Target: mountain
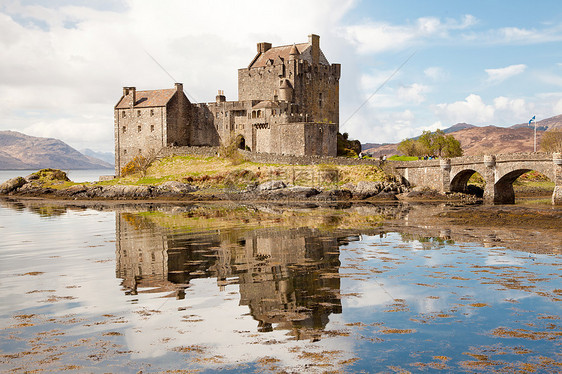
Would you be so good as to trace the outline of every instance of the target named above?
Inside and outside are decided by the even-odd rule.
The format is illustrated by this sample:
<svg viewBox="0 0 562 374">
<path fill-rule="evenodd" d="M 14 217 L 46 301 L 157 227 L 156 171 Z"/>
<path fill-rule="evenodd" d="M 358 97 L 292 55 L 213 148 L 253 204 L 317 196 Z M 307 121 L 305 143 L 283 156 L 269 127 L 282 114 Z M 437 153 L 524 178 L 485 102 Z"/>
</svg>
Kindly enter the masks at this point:
<svg viewBox="0 0 562 374">
<path fill-rule="evenodd" d="M 534 148 L 534 126 L 529 126 L 528 123 L 514 125 L 510 127 L 505 127 L 489 126 L 481 127 L 463 123 L 459 123 L 442 131 L 452 135 L 460 142 L 465 155 L 477 155 L 503 153 L 526 152 L 532 152 Z M 539 148 L 541 135 L 548 130 L 562 130 L 562 115 L 556 116 L 537 121 L 537 148 Z M 384 155 L 391 156 L 399 153 L 397 149 L 398 143 L 392 144 L 377 145 L 364 151 L 376 157 Z"/>
<path fill-rule="evenodd" d="M 477 126 L 465 123 L 458 123 L 442 131 L 446 134 L 447 134 L 462 130 L 469 128 L 473 128 Z"/>
<path fill-rule="evenodd" d="M 562 115 L 558 115 L 556 116 L 537 121 L 536 126 L 537 124 L 537 131 L 558 130 L 562 130 Z M 528 122 L 511 126 L 513 128 L 529 127 L 534 129 L 534 122 L 530 126 Z"/>
<path fill-rule="evenodd" d="M 113 166 L 114 166 L 115 160 L 115 155 L 111 152 L 97 152 L 87 148 L 81 151 L 84 155 L 98 159 L 106 162 Z"/>
<path fill-rule="evenodd" d="M 91 169 L 114 168 L 111 164 L 93 157 L 87 156 L 81 153 L 67 144 L 59 140 L 51 138 L 45 138 L 29 136 L 15 131 L 0 131 L 0 170 L 17 169 L 30 169 L 55 168 L 67 170 L 70 169 Z"/>
<path fill-rule="evenodd" d="M 458 131 L 452 134 L 460 143 L 465 155 L 478 155 L 504 153 L 533 152 L 534 145 L 534 129 L 528 127 L 512 128 L 508 128 L 492 126 L 474 127 Z M 537 149 L 540 144 L 540 138 L 545 131 L 537 131 Z"/>
</svg>

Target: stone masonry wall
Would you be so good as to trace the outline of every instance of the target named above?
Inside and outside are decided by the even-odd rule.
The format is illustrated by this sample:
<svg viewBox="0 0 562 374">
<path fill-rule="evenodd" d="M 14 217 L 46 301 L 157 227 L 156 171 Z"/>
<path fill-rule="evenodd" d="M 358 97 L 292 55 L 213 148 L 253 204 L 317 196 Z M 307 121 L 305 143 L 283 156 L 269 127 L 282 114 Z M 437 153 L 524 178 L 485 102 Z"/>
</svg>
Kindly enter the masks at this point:
<svg viewBox="0 0 562 374">
<path fill-rule="evenodd" d="M 238 150 L 248 161 L 260 163 L 271 164 L 302 165 L 335 164 L 333 165 L 363 165 L 380 166 L 381 162 L 377 159 L 365 159 L 338 157 L 322 156 L 311 155 L 307 156 L 284 155 L 269 153 L 260 153 Z M 158 157 L 167 157 L 177 155 L 188 155 L 206 157 L 217 156 L 219 151 L 219 147 L 170 147 L 159 150 Z"/>
<path fill-rule="evenodd" d="M 167 132 L 166 123 L 167 112 L 165 107 L 154 107 L 156 108 L 124 109 L 116 109 L 114 118 L 115 124 L 114 130 L 115 134 L 115 173 L 118 177 L 122 168 L 135 157 L 139 155 L 146 155 L 152 152 L 156 152 L 166 145 Z"/>
</svg>

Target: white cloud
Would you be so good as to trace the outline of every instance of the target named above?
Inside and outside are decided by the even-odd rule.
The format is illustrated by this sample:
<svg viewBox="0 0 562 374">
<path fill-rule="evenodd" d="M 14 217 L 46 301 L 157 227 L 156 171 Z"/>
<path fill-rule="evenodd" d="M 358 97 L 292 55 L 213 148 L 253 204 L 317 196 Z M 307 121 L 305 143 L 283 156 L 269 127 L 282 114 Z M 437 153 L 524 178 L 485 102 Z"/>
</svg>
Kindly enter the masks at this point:
<svg viewBox="0 0 562 374">
<path fill-rule="evenodd" d="M 452 124 L 460 122 L 466 122 L 478 124 L 483 123 L 487 123 L 494 118 L 494 106 L 485 104 L 479 95 L 471 94 L 463 100 L 448 104 L 437 104 L 435 111 L 441 121 Z"/>
<path fill-rule="evenodd" d="M 445 124 L 445 127 L 453 125 L 460 122 L 470 123 L 476 125 L 491 125 L 504 126 L 517 124 L 526 122 L 532 115 L 537 115 L 537 118 L 547 118 L 562 113 L 562 94 L 558 93 L 542 94 L 530 100 L 523 98 L 513 98 L 502 96 L 494 98 L 491 103 L 487 103 L 478 95 L 472 94 L 465 98 L 465 100 L 451 103 L 442 103 L 437 105 L 433 108 L 435 114 L 441 122 Z"/>
<path fill-rule="evenodd" d="M 489 77 L 488 79 L 490 82 L 497 83 L 501 82 L 509 78 L 522 73 L 526 70 L 527 66 L 524 64 L 519 64 L 515 65 L 511 65 L 503 68 L 491 69 L 485 69 L 485 71 Z"/>
<path fill-rule="evenodd" d="M 340 30 L 345 38 L 357 48 L 358 52 L 362 54 L 377 53 L 390 50 L 399 50 L 412 45 L 417 42 L 430 38 L 448 38 L 451 31 L 464 29 L 469 27 L 476 23 L 476 19 L 470 15 L 465 15 L 460 21 L 449 19 L 444 21 L 435 17 L 426 17 L 418 18 L 413 24 L 399 25 L 393 25 L 388 23 L 368 21 L 362 24 L 346 26 Z"/>
<path fill-rule="evenodd" d="M 439 67 L 430 67 L 424 70 L 424 74 L 428 77 L 434 80 L 440 80 L 445 79 L 448 75 L 446 71 L 443 68 Z"/>
<path fill-rule="evenodd" d="M 542 28 L 538 28 L 528 29 L 516 27 L 505 27 L 497 29 L 492 29 L 481 32 L 464 33 L 463 38 L 464 40 L 476 42 L 481 45 L 483 44 L 502 45 L 516 45 L 537 44 L 561 41 L 562 39 L 562 27 L 559 23 L 552 25 L 548 25 Z"/>
<path fill-rule="evenodd" d="M 554 106 L 554 112 L 560 114 L 562 114 L 562 99 L 560 99 Z"/>
<path fill-rule="evenodd" d="M 147 54 L 145 49 L 177 80 L 184 83 L 184 90 L 199 101 L 212 101 L 217 89 L 224 89 L 229 100 L 237 98 L 237 69 L 246 66 L 254 56 L 256 42 L 268 41 L 278 45 L 306 41 L 311 32 L 321 35 L 321 45 L 329 60 L 336 62 L 329 51 L 350 48 L 332 31 L 353 4 L 353 0 L 306 1 L 289 0 L 281 7 L 274 3 L 251 0 L 233 2 L 214 0 L 151 2 L 127 0 L 126 5 L 104 10 L 87 6 L 70 6 L 62 2 L 43 2 L 41 6 L 15 0 L 0 6 L 0 46 L 4 54 L 0 62 L 0 101 L 1 129 L 33 132 L 29 135 L 58 137 L 76 148 L 86 147 L 106 151 L 113 151 L 113 107 L 120 96 L 122 87 L 131 85 L 140 89 L 171 88 L 174 83 Z M 96 147 L 84 144 L 86 140 L 95 141 Z M 258 8 L 261 16 L 251 15 Z"/>
<path fill-rule="evenodd" d="M 424 93 L 429 92 L 429 87 L 417 83 L 413 84 L 399 87 L 397 93 L 398 98 L 408 103 L 419 104 L 425 101 Z"/>
</svg>

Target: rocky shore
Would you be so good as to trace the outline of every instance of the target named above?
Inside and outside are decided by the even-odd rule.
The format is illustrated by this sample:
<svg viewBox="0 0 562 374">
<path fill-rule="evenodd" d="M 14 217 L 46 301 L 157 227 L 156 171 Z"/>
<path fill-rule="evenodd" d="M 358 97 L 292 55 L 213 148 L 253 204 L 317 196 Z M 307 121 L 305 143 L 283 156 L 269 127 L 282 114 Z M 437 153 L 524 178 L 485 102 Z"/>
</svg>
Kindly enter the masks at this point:
<svg viewBox="0 0 562 374">
<path fill-rule="evenodd" d="M 409 200 L 432 200 L 465 199 L 473 200 L 477 198 L 459 194 L 443 194 L 433 190 L 418 188 L 412 189 L 405 185 L 397 182 L 383 182 L 361 181 L 356 184 L 348 183 L 337 188 L 327 189 L 311 187 L 289 185 L 280 180 L 273 180 L 258 184 L 251 184 L 243 188 L 217 188 L 211 187 L 201 188 L 192 184 L 175 181 L 167 181 L 157 185 L 88 184 L 74 184 L 69 180 L 64 172 L 53 170 L 46 172 L 41 171 L 24 177 L 17 177 L 0 184 L 0 195 L 16 197 L 35 197 L 40 198 L 82 200 L 86 199 L 109 200 L 143 200 L 150 199 L 200 201 L 219 201 L 223 200 L 246 201 L 262 201 L 283 200 L 306 201 L 343 201 L 356 200 L 370 201 Z"/>
</svg>

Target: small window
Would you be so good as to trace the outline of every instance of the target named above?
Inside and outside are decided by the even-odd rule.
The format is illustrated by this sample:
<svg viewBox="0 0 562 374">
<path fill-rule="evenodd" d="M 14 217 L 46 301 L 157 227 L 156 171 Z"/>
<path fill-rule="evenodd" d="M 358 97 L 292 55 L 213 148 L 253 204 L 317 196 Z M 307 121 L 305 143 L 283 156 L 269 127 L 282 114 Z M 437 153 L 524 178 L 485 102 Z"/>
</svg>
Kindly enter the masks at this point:
<svg viewBox="0 0 562 374">
<path fill-rule="evenodd" d="M 126 126 L 122 126 L 122 132 L 125 133 L 126 131 Z"/>
<path fill-rule="evenodd" d="M 126 155 L 127 154 L 127 150 L 125 149 L 123 149 L 123 154 Z"/>
<path fill-rule="evenodd" d="M 154 116 L 154 109 L 151 109 L 150 112 L 150 116 Z"/>
<path fill-rule="evenodd" d="M 321 108 L 323 105 L 323 97 L 322 93 L 319 93 L 319 107 Z"/>
<path fill-rule="evenodd" d="M 137 112 L 137 116 L 140 117 L 141 116 L 141 112 L 139 109 Z"/>
<path fill-rule="evenodd" d="M 138 128 L 138 132 L 141 132 L 142 127 L 139 125 Z"/>
<path fill-rule="evenodd" d="M 150 128 L 152 133 L 154 130 L 154 125 L 150 125 L 152 126 Z"/>
<path fill-rule="evenodd" d="M 122 113 L 122 117 L 125 118 L 126 117 L 126 113 L 123 109 Z"/>
</svg>

